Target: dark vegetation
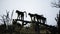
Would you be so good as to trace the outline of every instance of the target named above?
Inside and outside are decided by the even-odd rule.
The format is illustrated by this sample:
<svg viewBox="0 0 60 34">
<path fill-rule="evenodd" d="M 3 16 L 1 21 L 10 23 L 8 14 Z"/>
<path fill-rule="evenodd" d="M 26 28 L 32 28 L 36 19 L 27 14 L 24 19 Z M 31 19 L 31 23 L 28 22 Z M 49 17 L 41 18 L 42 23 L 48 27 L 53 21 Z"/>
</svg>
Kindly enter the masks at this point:
<svg viewBox="0 0 60 34">
<path fill-rule="evenodd" d="M 24 20 L 24 16 L 25 15 L 24 12 L 18 11 L 17 9 L 16 12 L 18 16 L 17 16 L 17 19 L 12 19 L 12 16 L 11 16 L 11 19 L 9 18 L 9 12 L 7 12 L 7 15 L 4 16 L 2 16 L 3 18 L 1 19 L 3 21 L 4 24 L 0 25 L 0 34 L 59 34 L 60 31 L 60 24 L 59 23 L 60 22 L 60 11 L 59 14 L 58 14 L 59 16 L 57 16 L 57 18 L 55 19 L 57 22 L 58 27 L 52 26 L 51 25 L 47 25 L 45 22 L 46 22 L 46 18 L 43 15 L 38 15 L 38 14 L 31 14 L 31 13 L 28 14 L 30 17 L 31 18 L 31 21 L 26 21 L 26 20 Z M 28 27 L 24 27 L 27 24 L 30 23 L 30 27 L 28 26 Z M 11 25 L 8 25 L 9 24 L 9 22 L 12 22 L 12 24 Z M 21 21 L 22 24 L 18 23 L 18 21 Z M 13 12 L 12 12 L 12 15 L 13 15 Z M 4 17 L 6 17 L 4 18 Z M 26 13 L 26 12 L 25 13 Z M 5 19 L 6 18 L 6 19 Z M 12 21 L 11 21 L 12 20 Z M 8 23 L 8 24 L 7 23 Z"/>
</svg>

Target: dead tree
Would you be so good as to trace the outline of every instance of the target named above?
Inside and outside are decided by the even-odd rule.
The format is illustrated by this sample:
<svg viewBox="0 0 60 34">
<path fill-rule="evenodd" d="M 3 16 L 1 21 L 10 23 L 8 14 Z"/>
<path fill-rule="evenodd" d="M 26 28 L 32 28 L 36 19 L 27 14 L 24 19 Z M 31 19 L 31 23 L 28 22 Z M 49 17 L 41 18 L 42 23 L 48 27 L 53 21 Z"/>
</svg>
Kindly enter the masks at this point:
<svg viewBox="0 0 60 34">
<path fill-rule="evenodd" d="M 6 22 L 4 16 L 5 15 L 1 16 L 3 18 L 1 19 L 0 19 L 4 24 L 6 27 Z"/>
<path fill-rule="evenodd" d="M 55 19 L 57 23 L 58 29 L 58 34 L 60 34 L 60 11 L 59 9 L 59 14 L 57 14 L 57 17 Z M 56 0 L 59 1 L 54 3 L 53 1 L 52 3 L 53 7 L 60 8 L 60 0 Z"/>
<path fill-rule="evenodd" d="M 55 1 L 55 0 L 54 1 L 56 2 L 52 2 L 52 6 L 58 8 L 60 8 L 60 0 Z M 58 2 L 57 3 L 57 1 L 58 1 Z"/>
<path fill-rule="evenodd" d="M 55 18 L 56 22 L 57 22 L 58 30 L 58 34 L 60 34 L 60 10 L 58 15 L 57 13 L 57 18 Z"/>
</svg>

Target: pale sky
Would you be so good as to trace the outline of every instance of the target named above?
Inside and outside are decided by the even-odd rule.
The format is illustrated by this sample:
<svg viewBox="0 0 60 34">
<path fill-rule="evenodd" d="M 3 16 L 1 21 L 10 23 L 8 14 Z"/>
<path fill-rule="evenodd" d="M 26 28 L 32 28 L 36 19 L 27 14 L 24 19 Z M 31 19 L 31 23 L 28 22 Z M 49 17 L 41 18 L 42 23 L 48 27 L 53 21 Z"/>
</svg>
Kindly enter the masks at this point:
<svg viewBox="0 0 60 34">
<path fill-rule="evenodd" d="M 56 25 L 56 23 L 55 19 L 56 15 L 59 11 L 59 9 L 57 8 L 52 7 L 51 2 L 53 1 L 51 0 L 0 0 L 0 15 L 6 14 L 6 10 L 11 12 L 10 13 L 10 15 L 13 9 L 14 11 L 13 19 L 14 17 L 16 20 L 17 14 L 15 12 L 16 10 L 25 11 L 28 13 L 36 13 L 40 15 L 45 15 L 43 16 L 47 18 L 47 22 L 45 22 L 49 25 Z M 25 20 L 30 20 L 30 19 L 29 15 L 28 17 L 25 17 Z"/>
</svg>

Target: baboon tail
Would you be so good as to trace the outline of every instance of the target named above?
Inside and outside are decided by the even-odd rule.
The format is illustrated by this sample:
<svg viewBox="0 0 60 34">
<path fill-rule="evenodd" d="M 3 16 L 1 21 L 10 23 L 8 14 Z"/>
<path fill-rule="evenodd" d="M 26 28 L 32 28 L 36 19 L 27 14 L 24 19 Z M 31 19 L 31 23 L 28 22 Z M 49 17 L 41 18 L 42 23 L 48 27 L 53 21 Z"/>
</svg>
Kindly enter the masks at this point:
<svg viewBox="0 0 60 34">
<path fill-rule="evenodd" d="M 27 18 L 27 12 L 25 10 L 24 12 L 26 15 Z"/>
</svg>

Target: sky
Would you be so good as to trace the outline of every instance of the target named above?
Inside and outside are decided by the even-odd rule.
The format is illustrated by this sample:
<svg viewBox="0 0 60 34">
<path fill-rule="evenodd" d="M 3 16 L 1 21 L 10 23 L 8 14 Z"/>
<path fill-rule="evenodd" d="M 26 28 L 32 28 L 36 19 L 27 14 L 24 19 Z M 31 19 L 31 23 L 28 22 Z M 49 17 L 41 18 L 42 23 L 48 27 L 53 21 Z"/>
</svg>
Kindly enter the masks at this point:
<svg viewBox="0 0 60 34">
<path fill-rule="evenodd" d="M 51 0 L 0 0 L 0 15 L 6 14 L 6 10 L 10 12 L 8 13 L 11 14 L 12 10 L 14 10 L 13 19 L 16 19 L 17 15 L 15 12 L 17 11 L 15 10 L 19 10 L 23 12 L 24 11 L 26 11 L 28 13 L 34 13 L 32 14 L 36 13 L 40 15 L 45 15 L 43 16 L 47 18 L 47 19 L 46 23 L 49 25 L 57 25 L 57 24 L 55 20 L 56 15 L 57 17 L 56 13 L 57 15 L 59 11 L 59 8 L 52 7 L 51 1 L 52 3 L 54 0 L 53 1 Z M 28 17 L 25 17 L 25 20 L 30 20 L 29 14 Z M 1 17 L 0 16 L 0 18 L 1 18 Z M 1 24 L 1 23 L 0 22 L 0 24 Z"/>
</svg>

